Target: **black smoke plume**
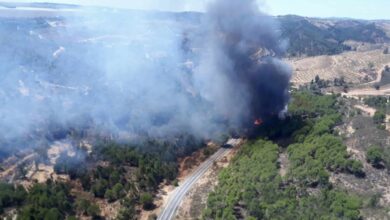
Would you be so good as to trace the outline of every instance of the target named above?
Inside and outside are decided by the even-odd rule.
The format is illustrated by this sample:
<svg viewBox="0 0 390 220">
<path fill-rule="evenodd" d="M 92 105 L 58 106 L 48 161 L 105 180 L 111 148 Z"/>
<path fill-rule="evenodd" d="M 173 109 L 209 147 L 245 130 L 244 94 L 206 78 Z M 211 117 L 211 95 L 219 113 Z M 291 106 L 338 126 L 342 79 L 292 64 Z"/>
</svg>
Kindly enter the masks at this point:
<svg viewBox="0 0 390 220">
<path fill-rule="evenodd" d="M 261 12 L 258 7 L 255 0 L 217 0 L 209 5 L 206 22 L 209 26 L 208 27 L 209 38 L 213 64 L 220 74 L 224 74 L 229 83 L 225 86 L 232 86 L 227 93 L 226 99 L 232 100 L 230 108 L 243 108 L 237 117 L 244 126 L 252 125 L 253 121 L 260 118 L 264 120 L 273 115 L 280 115 L 285 112 L 289 98 L 289 83 L 292 71 L 281 59 L 286 49 L 286 43 L 281 39 L 280 34 L 279 27 L 274 18 Z"/>
</svg>

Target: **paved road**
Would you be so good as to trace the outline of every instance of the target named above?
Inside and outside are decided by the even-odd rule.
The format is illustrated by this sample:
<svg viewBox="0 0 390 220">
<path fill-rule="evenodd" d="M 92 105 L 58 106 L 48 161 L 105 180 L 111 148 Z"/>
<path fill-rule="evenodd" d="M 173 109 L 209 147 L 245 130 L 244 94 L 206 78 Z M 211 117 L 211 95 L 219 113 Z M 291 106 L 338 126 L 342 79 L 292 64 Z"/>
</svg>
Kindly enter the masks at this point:
<svg viewBox="0 0 390 220">
<path fill-rule="evenodd" d="M 216 161 L 228 154 L 232 149 L 221 148 L 213 155 L 207 160 L 203 163 L 173 192 L 158 219 L 159 220 L 170 220 L 174 218 L 177 210 L 184 198 L 191 188 L 206 172 L 212 165 Z"/>
</svg>

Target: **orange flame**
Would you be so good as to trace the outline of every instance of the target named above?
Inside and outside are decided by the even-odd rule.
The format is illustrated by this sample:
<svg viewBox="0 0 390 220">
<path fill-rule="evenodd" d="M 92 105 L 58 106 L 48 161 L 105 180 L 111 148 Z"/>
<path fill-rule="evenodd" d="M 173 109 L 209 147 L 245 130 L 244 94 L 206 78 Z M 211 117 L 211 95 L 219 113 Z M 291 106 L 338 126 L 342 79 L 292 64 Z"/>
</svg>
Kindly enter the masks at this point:
<svg viewBox="0 0 390 220">
<path fill-rule="evenodd" d="M 254 125 L 259 126 L 263 124 L 263 120 L 261 119 L 257 119 L 254 121 Z"/>
</svg>

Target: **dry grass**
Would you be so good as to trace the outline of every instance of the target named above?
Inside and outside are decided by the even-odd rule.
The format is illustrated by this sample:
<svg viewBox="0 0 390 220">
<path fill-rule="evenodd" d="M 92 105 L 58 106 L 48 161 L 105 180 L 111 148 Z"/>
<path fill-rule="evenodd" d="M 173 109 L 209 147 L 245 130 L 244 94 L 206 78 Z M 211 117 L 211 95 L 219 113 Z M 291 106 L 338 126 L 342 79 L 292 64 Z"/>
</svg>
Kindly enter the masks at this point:
<svg viewBox="0 0 390 220">
<path fill-rule="evenodd" d="M 182 158 L 179 159 L 179 171 L 178 180 L 182 180 L 195 170 L 199 165 L 207 159 L 210 155 L 205 155 L 205 150 L 208 149 L 210 153 L 211 152 L 213 153 L 217 151 L 219 147 L 218 145 L 212 142 L 209 142 L 206 148 L 202 148 L 196 151 L 189 156 Z"/>
<path fill-rule="evenodd" d="M 369 199 L 376 194 L 380 194 L 381 198 L 379 202 L 379 206 L 377 209 L 368 207 L 365 207 L 362 213 L 365 219 L 388 219 L 390 216 L 386 211 L 385 207 L 390 207 L 390 176 L 387 169 L 376 169 L 366 162 L 366 150 L 367 146 L 361 144 L 366 141 L 361 141 L 364 139 L 375 138 L 375 133 L 372 137 L 368 132 L 364 132 L 364 136 L 359 130 L 354 131 L 351 136 L 347 138 L 346 143 L 349 154 L 355 159 L 361 161 L 363 165 L 363 169 L 366 174 L 365 178 L 358 178 L 352 175 L 340 173 L 331 173 L 330 182 L 340 189 L 346 190 L 354 194 L 357 194 L 364 198 L 364 204 L 367 204 Z"/>
<path fill-rule="evenodd" d="M 337 129 L 342 137 L 347 148 L 349 155 L 363 164 L 363 169 L 366 175 L 364 178 L 358 178 L 352 175 L 339 173 L 331 173 L 330 181 L 338 188 L 360 196 L 363 198 L 364 207 L 362 213 L 364 219 L 390 219 L 390 213 L 386 213 L 389 211 L 386 207 L 390 207 L 390 177 L 388 169 L 377 169 L 367 162 L 366 157 L 366 153 L 369 147 L 373 145 L 387 147 L 390 140 L 389 130 L 378 129 L 372 118 L 377 109 L 364 105 L 361 100 L 355 98 L 353 99 L 346 99 L 346 103 L 351 111 L 358 110 L 362 113 L 345 118 L 345 123 L 337 127 Z M 370 199 L 377 194 L 381 196 L 378 207 L 370 206 L 369 203 Z M 389 129 L 388 123 L 387 128 Z"/>
<path fill-rule="evenodd" d="M 294 71 L 292 82 L 297 85 L 308 83 L 315 79 L 316 75 L 319 75 L 321 79 L 329 80 L 333 80 L 336 78 L 344 77 L 347 82 L 357 84 L 365 82 L 365 76 L 370 81 L 377 79 L 377 74 L 385 65 L 390 64 L 390 54 L 385 55 L 383 52 L 385 46 L 381 46 L 383 48 L 374 50 L 358 52 L 359 51 L 346 52 L 339 55 L 327 56 L 321 56 L 290 59 L 289 61 L 293 67 Z M 373 68 L 369 68 L 370 63 L 373 63 Z"/>
</svg>

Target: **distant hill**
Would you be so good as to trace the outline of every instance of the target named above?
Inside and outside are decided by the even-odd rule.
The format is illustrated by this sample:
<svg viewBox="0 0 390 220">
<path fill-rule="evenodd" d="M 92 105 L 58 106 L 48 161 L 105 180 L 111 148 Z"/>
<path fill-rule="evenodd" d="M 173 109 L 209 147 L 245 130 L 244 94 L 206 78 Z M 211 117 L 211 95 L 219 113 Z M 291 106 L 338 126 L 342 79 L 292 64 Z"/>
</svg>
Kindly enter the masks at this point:
<svg viewBox="0 0 390 220">
<path fill-rule="evenodd" d="M 373 21 L 357 20 L 345 18 L 330 18 L 326 19 L 314 18 L 310 18 L 293 15 L 281 16 L 276 17 L 281 26 L 282 37 L 288 40 L 289 44 L 287 55 L 291 57 L 300 56 L 332 55 L 341 53 L 344 51 L 353 50 L 353 48 L 345 43 L 347 41 L 352 41 L 368 43 L 379 43 L 390 42 L 390 22 L 384 21 Z M 128 16 L 130 14 L 137 15 L 144 14 L 146 19 L 150 14 L 154 19 L 159 18 L 162 20 L 173 20 L 186 24 L 199 25 L 204 14 L 196 12 L 186 12 L 176 13 L 172 12 L 150 11 L 132 10 L 124 9 L 120 10 L 116 9 L 112 11 L 116 14 L 120 11 Z M 0 2 L 0 7 L 11 9 L 16 9 L 22 7 L 42 9 L 42 8 L 55 9 L 105 9 L 107 8 L 86 7 L 70 4 L 38 3 L 22 3 Z M 51 16 L 58 17 L 58 14 L 42 13 L 42 16 L 46 17 Z M 102 13 L 110 13 L 110 10 L 103 10 Z"/>
<path fill-rule="evenodd" d="M 2 7 L 9 8 L 26 7 L 31 8 L 39 8 L 58 9 L 64 9 L 75 8 L 79 8 L 80 6 L 72 4 L 67 4 L 49 3 L 23 3 L 5 2 L 0 2 L 0 6 Z"/>
<path fill-rule="evenodd" d="M 351 50 L 352 48 L 344 44 L 345 41 L 350 40 L 369 43 L 382 43 L 390 40 L 383 29 L 380 28 L 374 21 L 370 21 L 346 19 L 320 19 L 300 17 L 300 16 L 289 15 L 287 16 L 281 16 L 277 17 L 280 22 L 283 37 L 289 40 L 289 47 L 288 52 L 290 56 L 296 56 L 305 55 L 309 56 L 324 55 L 331 55 L 340 53 L 347 50 Z"/>
</svg>

